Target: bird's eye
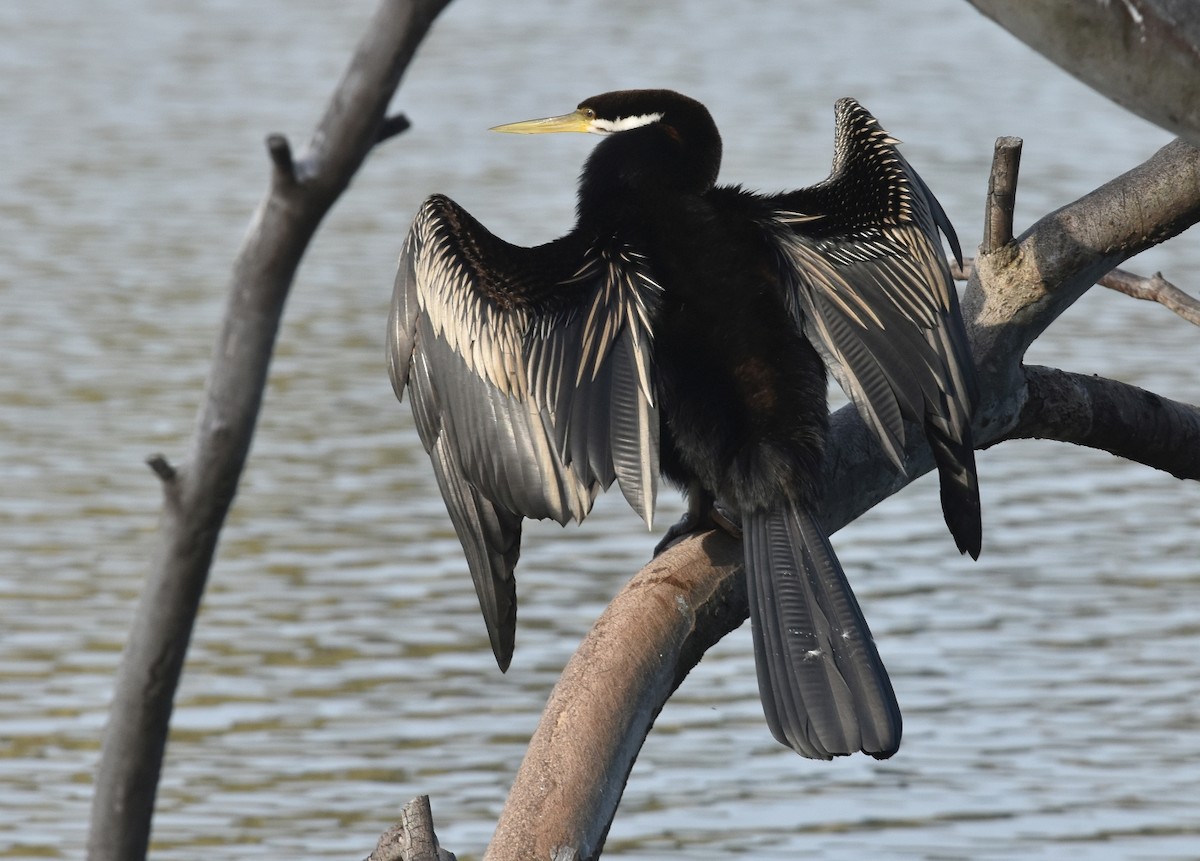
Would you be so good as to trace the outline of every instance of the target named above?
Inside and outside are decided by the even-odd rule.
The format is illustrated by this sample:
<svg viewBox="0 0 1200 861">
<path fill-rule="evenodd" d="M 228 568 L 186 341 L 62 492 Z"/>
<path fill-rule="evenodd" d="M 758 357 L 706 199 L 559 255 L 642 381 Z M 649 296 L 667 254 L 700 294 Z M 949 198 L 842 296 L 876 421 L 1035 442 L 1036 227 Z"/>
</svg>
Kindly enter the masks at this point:
<svg viewBox="0 0 1200 861">
<path fill-rule="evenodd" d="M 579 110 L 583 117 L 589 121 L 596 119 L 596 114 L 595 110 L 589 107 L 584 107 Z"/>
</svg>

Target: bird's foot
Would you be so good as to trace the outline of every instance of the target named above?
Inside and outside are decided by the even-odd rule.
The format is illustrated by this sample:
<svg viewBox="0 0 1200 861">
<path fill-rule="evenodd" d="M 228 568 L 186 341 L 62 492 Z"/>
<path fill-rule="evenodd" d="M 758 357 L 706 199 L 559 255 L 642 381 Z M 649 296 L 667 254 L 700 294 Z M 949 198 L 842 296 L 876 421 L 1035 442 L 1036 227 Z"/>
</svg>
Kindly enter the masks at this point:
<svg viewBox="0 0 1200 861">
<path fill-rule="evenodd" d="M 675 543 L 693 533 L 720 529 L 739 541 L 742 536 L 740 516 L 719 501 L 698 510 L 690 508 L 679 521 L 669 527 L 664 536 L 655 547 L 654 556 L 659 555 Z"/>
<path fill-rule="evenodd" d="M 711 505 L 710 516 L 714 525 L 728 533 L 734 539 L 741 540 L 743 534 L 740 515 L 718 500 Z"/>
<path fill-rule="evenodd" d="M 656 545 L 654 551 L 655 558 L 675 543 L 693 532 L 703 531 L 711 527 L 711 522 L 705 522 L 710 519 L 703 514 L 699 514 L 689 510 L 675 523 L 669 527 L 661 540 Z"/>
</svg>

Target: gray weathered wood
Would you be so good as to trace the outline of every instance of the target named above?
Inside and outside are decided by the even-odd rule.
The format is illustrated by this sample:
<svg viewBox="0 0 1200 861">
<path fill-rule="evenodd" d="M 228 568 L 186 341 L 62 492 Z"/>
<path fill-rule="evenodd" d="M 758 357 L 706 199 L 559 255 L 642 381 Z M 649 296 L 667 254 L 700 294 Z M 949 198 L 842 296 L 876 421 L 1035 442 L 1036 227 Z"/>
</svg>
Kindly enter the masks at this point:
<svg viewBox="0 0 1200 861">
<path fill-rule="evenodd" d="M 1132 112 L 1200 146 L 1200 4 L 1193 0 L 1018 0 L 969 0 L 977 9 L 1062 68 Z"/>
<path fill-rule="evenodd" d="M 456 856 L 441 847 L 435 833 L 429 796 L 418 796 L 405 805 L 397 822 L 379 838 L 375 849 L 365 861 L 456 861 Z"/>
<path fill-rule="evenodd" d="M 383 0 L 308 146 L 296 159 L 283 136 L 271 136 L 267 145 L 274 167 L 268 193 L 255 214 L 233 267 L 228 302 L 190 451 L 177 467 L 158 454 L 149 463 L 163 484 L 164 504 L 154 555 L 122 660 L 95 784 L 88 849 L 91 861 L 133 861 L 144 858 L 175 692 L 221 527 L 234 497 L 253 434 L 284 302 L 301 258 L 319 224 L 384 130 L 400 129 L 402 122 L 384 120 L 386 108 L 420 41 L 448 0 Z"/>
</svg>

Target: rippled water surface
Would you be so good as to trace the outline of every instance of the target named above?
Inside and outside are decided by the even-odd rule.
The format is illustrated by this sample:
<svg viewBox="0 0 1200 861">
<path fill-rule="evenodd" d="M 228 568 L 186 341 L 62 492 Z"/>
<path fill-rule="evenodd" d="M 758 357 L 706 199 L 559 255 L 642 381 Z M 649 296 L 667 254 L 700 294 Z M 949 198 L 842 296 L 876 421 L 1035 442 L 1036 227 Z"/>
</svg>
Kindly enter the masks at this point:
<svg viewBox="0 0 1200 861">
<path fill-rule="evenodd" d="M 401 805 L 418 792 L 431 794 L 442 843 L 471 859 L 486 843 L 543 701 L 575 643 L 656 541 L 614 496 L 582 528 L 530 527 L 520 570 L 523 599 L 516 660 L 506 677 L 495 670 L 464 564 L 406 410 L 394 404 L 381 360 L 383 322 L 401 236 L 420 198 L 444 190 L 512 241 L 544 242 L 571 223 L 574 179 L 592 141 L 488 136 L 491 124 L 566 111 L 586 95 L 621 86 L 672 86 L 706 101 L 726 134 L 725 179 L 771 189 L 819 180 L 830 162 L 832 101 L 853 93 L 879 116 L 940 196 L 969 249 L 977 245 L 991 144 L 1002 133 L 1026 138 L 1018 211 L 1021 226 L 1141 161 L 1169 138 L 1073 82 L 960 3 L 608 2 L 514 3 L 456 0 L 424 47 L 396 99 L 415 127 L 373 155 L 308 252 L 290 300 L 252 457 L 222 542 L 182 685 L 155 824 L 156 858 L 362 858 Z M 146 455 L 184 456 L 222 307 L 229 264 L 269 175 L 262 138 L 280 130 L 302 145 L 369 18 L 372 3 L 103 0 L 0 5 L 0 237 L 0 858 L 81 856 L 94 767 L 116 665 L 150 552 L 160 498 Z M 980 455 L 987 535 L 978 564 L 956 557 L 925 479 L 837 535 L 834 542 L 861 598 L 905 709 L 906 744 L 892 761 L 806 762 L 774 744 L 761 721 L 747 631 L 721 642 L 665 709 L 635 769 L 608 843 L 610 858 L 968 858 L 1179 859 L 1200 857 L 1200 512 L 1198 488 L 1094 452 L 1033 442 L 1005 444 Z M 1118 378 L 1196 403 L 1200 334 L 1160 308 L 1095 290 L 1036 343 L 1030 360 Z M 1195 291 L 1200 251 L 1189 233 L 1130 268 L 1164 272 Z M 658 519 L 670 523 L 680 506 L 666 493 Z"/>
</svg>

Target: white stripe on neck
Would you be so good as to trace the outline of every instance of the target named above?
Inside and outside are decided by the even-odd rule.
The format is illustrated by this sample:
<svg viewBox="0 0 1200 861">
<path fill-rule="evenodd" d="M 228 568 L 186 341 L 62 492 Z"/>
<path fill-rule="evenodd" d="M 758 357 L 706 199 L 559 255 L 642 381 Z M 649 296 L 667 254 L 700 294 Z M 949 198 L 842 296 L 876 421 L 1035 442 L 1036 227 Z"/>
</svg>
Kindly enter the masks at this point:
<svg viewBox="0 0 1200 861">
<path fill-rule="evenodd" d="M 648 125 L 661 119 L 663 115 L 660 111 L 641 115 L 622 117 L 616 120 L 596 119 L 592 121 L 589 131 L 601 135 L 628 130 Z"/>
</svg>

